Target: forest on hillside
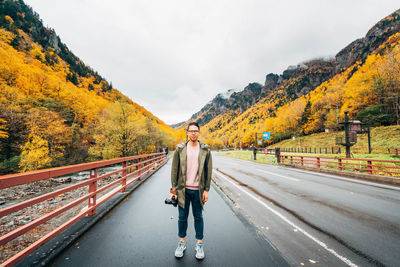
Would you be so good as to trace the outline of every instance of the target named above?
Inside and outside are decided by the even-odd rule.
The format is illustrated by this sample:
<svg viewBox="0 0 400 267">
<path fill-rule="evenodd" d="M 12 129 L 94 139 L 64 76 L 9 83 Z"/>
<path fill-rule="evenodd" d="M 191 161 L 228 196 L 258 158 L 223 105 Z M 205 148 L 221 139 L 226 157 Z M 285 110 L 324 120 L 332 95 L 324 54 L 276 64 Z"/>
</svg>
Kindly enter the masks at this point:
<svg viewBox="0 0 400 267">
<path fill-rule="evenodd" d="M 226 112 L 216 117 L 205 125 L 204 140 L 213 147 L 218 148 L 225 146 L 247 147 L 255 143 L 255 133 L 271 132 L 272 139 L 268 142 L 273 143 L 294 136 L 300 136 L 323 131 L 327 129 L 332 130 L 337 130 L 341 127 L 339 122 L 343 121 L 344 111 L 348 110 L 350 118 L 359 120 L 372 126 L 385 125 L 400 125 L 400 33 L 396 33 L 390 37 L 363 61 L 358 61 L 346 69 L 320 85 L 312 91 L 294 100 L 290 101 L 284 89 L 289 84 L 269 93 L 269 95 L 241 114 L 239 110 Z"/>
<path fill-rule="evenodd" d="M 19 1 L 5 1 L 1 2 L 0 26 L 0 174 L 4 174 L 79 163 L 90 161 L 156 152 L 158 147 L 170 146 L 183 139 L 182 133 L 173 129 L 154 116 L 148 111 L 125 96 L 70 52 L 52 30 L 44 28 L 36 13 Z M 50 46 L 49 37 L 57 38 L 57 45 Z"/>
</svg>

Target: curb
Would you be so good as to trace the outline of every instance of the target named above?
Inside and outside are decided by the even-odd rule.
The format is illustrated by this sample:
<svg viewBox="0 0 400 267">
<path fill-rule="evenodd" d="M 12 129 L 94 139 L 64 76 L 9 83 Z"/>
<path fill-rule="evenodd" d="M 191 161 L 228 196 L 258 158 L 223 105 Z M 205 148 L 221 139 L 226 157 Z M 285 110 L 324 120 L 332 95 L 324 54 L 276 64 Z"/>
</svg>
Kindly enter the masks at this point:
<svg viewBox="0 0 400 267">
<path fill-rule="evenodd" d="M 223 191 L 212 178 L 212 186 L 215 190 L 229 207 L 236 216 L 247 229 L 249 233 L 253 235 L 257 242 L 263 247 L 267 254 L 270 258 L 275 264 L 275 266 L 291 266 L 286 260 L 280 253 L 279 251 L 274 248 L 272 244 L 261 235 L 257 232 L 257 227 L 248 220 L 238 208 L 234 205 L 232 200 L 227 197 Z"/>
<path fill-rule="evenodd" d="M 96 215 L 92 216 L 86 216 L 81 219 L 52 239 L 33 252 L 15 265 L 16 267 L 45 266 L 50 265 L 56 259 L 59 254 L 69 247 L 86 232 L 105 216 L 146 181 L 155 173 L 168 162 L 168 158 L 166 162 L 144 176 L 139 180 L 136 181 L 128 187 L 126 192 L 117 194 L 115 195 L 96 209 Z"/>
</svg>

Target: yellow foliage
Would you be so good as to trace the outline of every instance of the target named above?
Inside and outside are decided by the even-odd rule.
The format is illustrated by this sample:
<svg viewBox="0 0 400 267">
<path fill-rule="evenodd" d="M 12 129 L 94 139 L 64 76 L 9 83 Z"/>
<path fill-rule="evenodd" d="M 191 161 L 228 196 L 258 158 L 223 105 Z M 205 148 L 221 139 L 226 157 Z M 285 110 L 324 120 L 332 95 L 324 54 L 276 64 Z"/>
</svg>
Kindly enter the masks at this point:
<svg viewBox="0 0 400 267">
<path fill-rule="evenodd" d="M 274 91 L 272 97 L 263 99 L 242 113 L 226 113 L 218 115 L 205 126 L 207 139 L 212 145 L 217 140 L 222 140 L 227 145 L 242 143 L 247 146 L 255 142 L 254 134 L 266 131 L 271 132 L 272 138 L 277 134 L 297 134 L 301 131 L 306 134 L 323 130 L 325 128 L 338 128 L 337 121 L 343 121 L 344 110 L 350 111 L 350 117 L 354 118 L 356 114 L 365 108 L 383 102 L 382 98 L 377 91 L 375 84 L 378 78 L 383 82 L 385 97 L 393 99 L 398 98 L 400 94 L 400 41 L 400 32 L 392 36 L 373 53 L 367 57 L 364 63 L 358 62 L 320 85 L 308 94 L 276 109 L 277 104 L 285 99 L 283 91 Z M 301 121 L 307 100 L 311 103 L 311 111 L 303 125 Z M 399 105 L 392 107 L 399 112 Z M 225 138 L 228 132 L 230 137 Z"/>
<path fill-rule="evenodd" d="M 21 166 L 24 170 L 31 170 L 36 167 L 44 166 L 49 163 L 43 159 L 41 164 L 36 165 L 29 163 L 34 154 L 29 149 L 37 143 L 43 144 L 41 140 L 47 141 L 48 153 L 53 165 L 57 165 L 57 159 L 66 155 L 66 147 L 71 144 L 72 129 L 70 124 L 78 125 L 85 138 L 82 142 L 91 146 L 95 140 L 97 146 L 102 146 L 102 142 L 106 144 L 111 143 L 116 144 L 119 140 L 111 140 L 106 134 L 96 131 L 103 127 L 112 130 L 114 117 L 109 113 L 115 110 L 116 101 L 126 103 L 130 116 L 131 124 L 135 124 L 135 131 L 143 137 L 147 135 L 149 128 L 154 134 L 145 142 L 159 142 L 156 144 L 145 144 L 134 152 L 150 151 L 157 145 L 167 145 L 171 147 L 182 139 L 182 134 L 161 121 L 145 109 L 131 100 L 115 89 L 104 91 L 108 84 L 105 80 L 97 84 L 95 77 L 78 77 L 78 85 L 71 83 L 66 77 L 72 73 L 69 65 L 65 62 L 49 47 L 45 52 L 39 44 L 33 42 L 29 36 L 21 30 L 17 29 L 16 33 L 31 48 L 28 52 L 15 50 L 10 44 L 16 35 L 4 29 L 0 29 L 0 102 L 2 110 L 20 109 L 22 113 L 27 113 L 27 129 L 31 136 L 24 155 L 25 158 Z M 118 154 L 110 149 L 116 149 L 116 145 L 103 148 L 99 159 L 113 157 Z M 6 130 L 0 120 L 0 138 L 6 137 Z M 44 146 L 41 146 L 39 150 L 43 154 Z M 69 119 L 68 123 L 65 118 Z"/>
<path fill-rule="evenodd" d="M 22 147 L 22 151 L 20 165 L 22 171 L 29 171 L 36 170 L 41 168 L 48 167 L 51 161 L 49 154 L 49 149 L 47 140 L 41 139 L 39 136 L 31 135 L 27 143 Z"/>
<path fill-rule="evenodd" d="M 30 50 L 29 53 L 36 59 L 41 60 L 39 61 L 43 62 L 45 61 L 45 57 L 41 50 L 41 48 L 37 46 L 36 46 Z"/>
<path fill-rule="evenodd" d="M 14 23 L 14 21 L 10 16 L 6 15 L 5 18 L 10 24 Z"/>
<path fill-rule="evenodd" d="M 10 44 L 14 38 L 15 36 L 14 34 L 2 28 L 0 28 L 0 40 L 5 43 L 8 44 Z M 1 46 L 1 42 L 0 44 Z"/>
<path fill-rule="evenodd" d="M 6 121 L 5 120 L 0 118 L 0 138 L 7 138 L 8 136 L 7 132 L 4 130 L 7 130 L 5 125 L 1 125 L 2 123 L 6 123 Z"/>
</svg>

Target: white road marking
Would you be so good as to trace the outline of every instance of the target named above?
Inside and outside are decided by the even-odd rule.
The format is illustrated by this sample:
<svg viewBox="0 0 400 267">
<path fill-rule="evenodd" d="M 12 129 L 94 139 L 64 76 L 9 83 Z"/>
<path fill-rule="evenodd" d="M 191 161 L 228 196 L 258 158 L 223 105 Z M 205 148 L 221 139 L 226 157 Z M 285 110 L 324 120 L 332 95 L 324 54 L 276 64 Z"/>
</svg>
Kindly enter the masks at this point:
<svg viewBox="0 0 400 267">
<path fill-rule="evenodd" d="M 217 175 L 225 179 L 230 183 L 240 190 L 245 193 L 270 211 L 276 215 L 291 226 L 293 227 L 315 242 L 329 252 L 342 261 L 346 264 L 350 266 L 354 267 L 358 266 L 351 261 L 345 257 L 338 254 L 334 249 L 330 248 L 326 244 L 310 234 L 303 229 L 292 222 L 287 218 L 283 215 L 274 209 L 269 206 L 265 203 L 258 199 L 247 191 L 237 185 L 224 175 L 218 171 L 214 171 Z"/>
<path fill-rule="evenodd" d="M 228 158 L 230 159 L 248 163 L 251 165 L 261 165 L 270 168 L 280 168 L 291 171 L 305 173 L 313 175 L 323 176 L 328 178 L 346 181 L 360 184 L 373 186 L 375 187 L 400 191 L 400 187 L 393 186 L 379 183 L 370 181 L 366 181 L 360 180 L 356 178 L 350 178 L 337 175 L 333 174 L 327 174 L 319 172 L 316 172 L 298 169 L 283 167 L 284 166 L 270 165 L 264 163 L 254 162 L 241 159 L 233 158 Z"/>
<path fill-rule="evenodd" d="M 294 178 L 282 175 L 272 172 L 267 171 L 260 169 L 255 169 L 262 172 L 267 173 L 274 176 L 277 176 L 287 179 L 298 182 L 301 180 Z"/>
</svg>

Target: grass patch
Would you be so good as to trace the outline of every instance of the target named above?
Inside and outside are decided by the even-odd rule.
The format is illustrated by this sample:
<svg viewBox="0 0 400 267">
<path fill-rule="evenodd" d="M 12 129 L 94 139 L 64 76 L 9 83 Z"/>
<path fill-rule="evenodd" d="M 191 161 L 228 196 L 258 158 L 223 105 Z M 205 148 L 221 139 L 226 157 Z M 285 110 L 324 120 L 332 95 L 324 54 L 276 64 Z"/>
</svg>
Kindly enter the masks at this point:
<svg viewBox="0 0 400 267">
<path fill-rule="evenodd" d="M 219 154 L 223 156 L 229 157 L 246 160 L 255 162 L 277 165 L 276 158 L 274 155 L 257 154 L 257 160 L 255 161 L 253 159 L 253 152 L 251 151 L 228 151 L 230 152 L 226 152 Z"/>
<path fill-rule="evenodd" d="M 395 125 L 391 126 L 383 126 L 371 128 L 371 148 L 374 155 L 381 154 L 388 154 L 388 149 L 400 148 L 400 125 Z M 336 143 L 336 137 L 344 137 L 344 131 L 338 131 L 340 132 L 324 133 L 318 133 L 300 137 L 300 147 L 305 148 L 323 148 L 327 147 L 328 149 L 332 147 L 337 147 Z M 367 134 L 357 134 L 357 143 L 351 147 L 351 152 L 354 154 L 368 154 L 368 138 Z M 299 140 L 288 139 L 273 145 L 269 146 L 269 148 L 279 147 L 284 148 L 299 148 Z M 342 153 L 345 153 L 345 147 L 341 146 Z"/>
<path fill-rule="evenodd" d="M 400 159 L 387 154 L 367 154 L 360 153 L 356 154 L 353 154 L 353 158 L 358 159 L 373 159 L 380 160 L 399 161 L 399 163 L 374 162 L 373 165 L 382 165 L 382 167 L 374 167 L 375 170 L 383 170 L 400 171 L 400 169 L 392 169 L 387 167 L 390 166 L 400 167 Z M 344 170 L 349 171 L 361 172 L 365 173 L 367 166 L 363 166 L 368 163 L 365 161 L 343 160 L 343 166 L 350 167 Z M 227 151 L 229 152 L 224 152 L 218 155 L 234 158 L 251 161 L 253 161 L 253 151 Z M 321 154 L 299 153 L 282 153 L 282 155 L 287 155 L 311 157 L 320 157 L 339 158 L 343 158 L 346 156 L 342 154 Z M 263 163 L 266 164 L 277 165 L 276 158 L 274 155 L 267 155 L 259 153 L 255 162 Z M 332 163 L 330 163 L 323 168 L 334 169 L 338 169 L 338 165 L 336 160 L 332 160 Z M 382 172 L 375 172 L 374 170 L 374 174 L 399 177 L 399 174 L 389 174 Z M 288 163 L 288 159 L 284 162 Z M 344 163 L 349 163 L 348 165 Z"/>
</svg>

